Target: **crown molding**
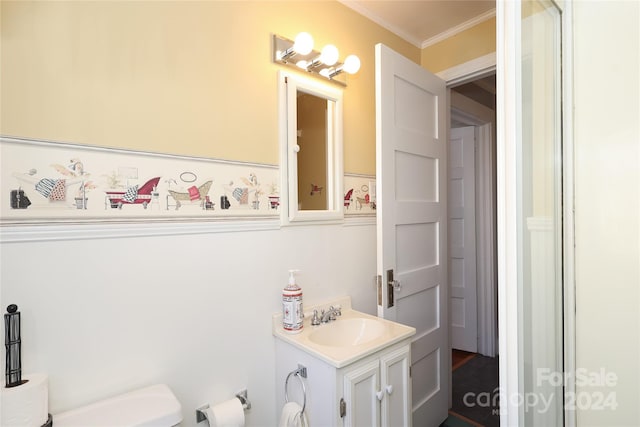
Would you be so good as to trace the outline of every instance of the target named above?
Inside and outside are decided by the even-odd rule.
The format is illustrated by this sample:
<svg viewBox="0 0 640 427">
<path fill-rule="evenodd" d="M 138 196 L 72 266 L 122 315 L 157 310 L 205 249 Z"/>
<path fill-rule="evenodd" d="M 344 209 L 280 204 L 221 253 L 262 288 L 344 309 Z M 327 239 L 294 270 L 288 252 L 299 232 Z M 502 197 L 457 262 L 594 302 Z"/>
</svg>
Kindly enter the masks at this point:
<svg viewBox="0 0 640 427">
<path fill-rule="evenodd" d="M 495 8 L 488 11 L 469 20 L 447 30 L 422 42 L 420 46 L 423 49 L 430 46 L 440 42 L 455 35 L 475 26 L 492 18 L 496 16 L 496 12 Z"/>
<path fill-rule="evenodd" d="M 393 25 L 380 16 L 373 13 L 369 10 L 356 2 L 349 0 L 338 0 L 338 2 L 351 9 L 398 36 L 418 48 L 421 48 L 421 41 L 400 28 Z"/>
<path fill-rule="evenodd" d="M 423 49 L 455 35 L 472 27 L 490 19 L 496 16 L 496 12 L 495 8 L 479 15 L 458 25 L 444 31 L 437 35 L 422 41 L 400 28 L 390 23 L 380 16 L 371 12 L 370 10 L 351 0 L 338 0 L 338 2 L 351 9 L 398 36 L 406 41 L 419 48 Z"/>
</svg>

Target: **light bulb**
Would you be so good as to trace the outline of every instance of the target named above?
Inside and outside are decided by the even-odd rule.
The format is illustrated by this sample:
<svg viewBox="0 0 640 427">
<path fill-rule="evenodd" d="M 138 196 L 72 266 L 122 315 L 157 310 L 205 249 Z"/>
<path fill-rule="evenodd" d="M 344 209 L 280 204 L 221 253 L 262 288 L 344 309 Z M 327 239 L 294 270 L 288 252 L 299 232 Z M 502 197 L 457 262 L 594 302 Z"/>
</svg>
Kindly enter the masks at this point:
<svg viewBox="0 0 640 427">
<path fill-rule="evenodd" d="M 345 58 L 343 69 L 344 71 L 350 74 L 355 74 L 360 68 L 360 62 L 359 58 L 355 55 L 350 55 Z"/>
<path fill-rule="evenodd" d="M 296 65 L 297 66 L 302 69 L 307 69 L 308 65 L 308 61 L 304 60 L 301 60 L 297 62 Z"/>
<path fill-rule="evenodd" d="M 308 33 L 302 32 L 296 36 L 293 48 L 295 52 L 302 55 L 306 55 L 310 53 L 313 49 L 313 44 L 314 44 L 312 36 Z"/>
<path fill-rule="evenodd" d="M 331 70 L 333 69 L 326 68 L 322 68 L 324 69 L 320 70 L 319 74 L 323 76 L 323 77 L 330 78 Z"/>
<path fill-rule="evenodd" d="M 333 45 L 330 44 L 325 46 L 322 50 L 320 57 L 320 61 L 329 66 L 333 65 L 338 61 L 339 55 L 338 49 Z"/>
</svg>

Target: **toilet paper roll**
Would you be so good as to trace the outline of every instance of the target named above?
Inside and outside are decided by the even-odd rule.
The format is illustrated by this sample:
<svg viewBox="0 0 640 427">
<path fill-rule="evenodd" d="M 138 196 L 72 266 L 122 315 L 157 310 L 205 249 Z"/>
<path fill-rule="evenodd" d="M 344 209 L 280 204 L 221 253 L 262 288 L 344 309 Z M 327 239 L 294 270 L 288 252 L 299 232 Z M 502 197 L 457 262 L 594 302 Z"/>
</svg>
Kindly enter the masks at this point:
<svg viewBox="0 0 640 427">
<path fill-rule="evenodd" d="M 245 424 L 244 411 L 242 404 L 238 398 L 234 398 L 214 406 L 210 406 L 206 411 L 210 426 L 211 427 L 244 427 Z"/>
<path fill-rule="evenodd" d="M 4 387 L 1 391 L 1 420 L 0 425 L 4 426 L 21 427 L 41 427 L 47 422 L 48 416 L 48 376 L 44 374 L 32 374 L 23 376 L 23 380 L 29 380 L 25 383 L 14 387 L 8 388 Z"/>
</svg>

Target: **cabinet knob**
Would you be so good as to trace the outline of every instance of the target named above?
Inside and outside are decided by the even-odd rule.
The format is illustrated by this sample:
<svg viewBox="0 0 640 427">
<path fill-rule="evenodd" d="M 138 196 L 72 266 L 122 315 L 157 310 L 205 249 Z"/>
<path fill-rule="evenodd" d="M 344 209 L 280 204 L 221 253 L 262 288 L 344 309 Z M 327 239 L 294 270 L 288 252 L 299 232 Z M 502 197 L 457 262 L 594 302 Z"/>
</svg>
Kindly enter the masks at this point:
<svg viewBox="0 0 640 427">
<path fill-rule="evenodd" d="M 376 396 L 379 401 L 381 401 L 383 399 L 384 395 L 384 391 L 380 390 L 381 391 L 376 392 Z"/>
<path fill-rule="evenodd" d="M 387 384 L 386 389 L 387 394 L 391 395 L 393 391 L 393 387 L 392 385 L 388 385 Z"/>
</svg>

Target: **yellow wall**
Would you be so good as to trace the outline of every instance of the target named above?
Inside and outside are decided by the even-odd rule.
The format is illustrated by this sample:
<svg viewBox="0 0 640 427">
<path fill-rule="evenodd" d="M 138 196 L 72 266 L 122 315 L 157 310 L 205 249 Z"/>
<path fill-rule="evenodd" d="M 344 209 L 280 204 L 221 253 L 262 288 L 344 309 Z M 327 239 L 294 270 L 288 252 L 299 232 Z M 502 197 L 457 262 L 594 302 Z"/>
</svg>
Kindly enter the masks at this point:
<svg viewBox="0 0 640 427">
<path fill-rule="evenodd" d="M 491 53 L 496 51 L 496 21 L 494 17 L 433 45 L 423 48 L 421 54 L 421 65 L 425 68 L 435 73 L 445 70 L 452 67 Z"/>
<path fill-rule="evenodd" d="M 310 32 L 319 46 L 333 42 L 341 51 L 341 58 L 352 52 L 360 57 L 363 66 L 358 74 L 349 77 L 344 96 L 344 159 L 346 172 L 375 174 L 375 116 L 374 45 L 380 41 L 419 64 L 420 50 L 337 2 L 154 1 L 134 2 L 97 1 L 93 2 L 71 1 L 47 2 L 1 1 L 1 91 L 0 133 L 5 135 L 70 142 L 83 144 L 278 164 L 277 65 L 271 62 L 271 33 L 291 38 L 303 30 Z"/>
</svg>

